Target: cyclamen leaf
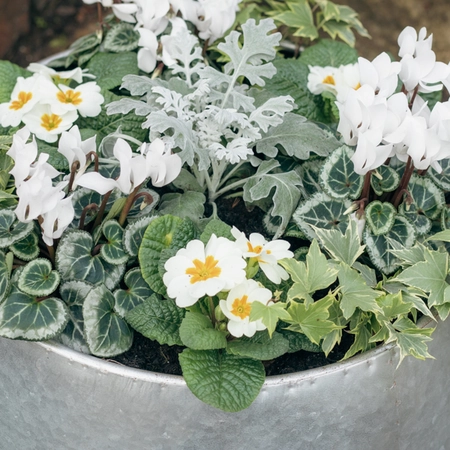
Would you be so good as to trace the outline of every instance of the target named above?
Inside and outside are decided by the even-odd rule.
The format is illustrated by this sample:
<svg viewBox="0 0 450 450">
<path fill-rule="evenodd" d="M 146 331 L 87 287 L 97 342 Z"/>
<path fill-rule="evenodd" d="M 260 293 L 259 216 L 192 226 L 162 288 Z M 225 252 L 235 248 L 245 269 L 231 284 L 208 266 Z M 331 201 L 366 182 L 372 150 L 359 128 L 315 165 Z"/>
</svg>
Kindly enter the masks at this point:
<svg viewBox="0 0 450 450">
<path fill-rule="evenodd" d="M 196 191 L 187 191 L 183 193 L 168 193 L 163 195 L 161 201 L 158 211 L 161 215 L 168 214 L 177 215 L 178 217 L 185 218 L 189 218 L 194 221 L 197 221 L 203 217 L 206 198 L 204 194 Z"/>
<path fill-rule="evenodd" d="M 59 285 L 60 279 L 58 272 L 52 270 L 52 265 L 49 260 L 42 258 L 38 258 L 33 260 L 26 265 L 20 275 L 18 285 L 20 290 L 30 295 L 43 297 L 49 295 L 55 291 Z"/>
<path fill-rule="evenodd" d="M 105 50 L 118 53 L 121 52 L 129 52 L 137 48 L 139 43 L 140 35 L 134 28 L 131 24 L 122 22 L 121 23 L 113 24 L 106 34 L 103 44 Z"/>
<path fill-rule="evenodd" d="M 209 350 L 203 351 L 186 349 L 178 356 L 186 384 L 194 395 L 207 404 L 228 412 L 236 412 L 247 408 L 257 396 L 265 380 L 265 373 L 263 364 L 258 360 L 231 355 L 219 350 Z"/>
<path fill-rule="evenodd" d="M 14 212 L 10 210 L 0 210 L 0 248 L 4 248 L 9 246 L 22 239 L 32 232 L 34 227 L 33 222 L 26 223 L 20 222 L 16 220 L 16 216 Z"/>
<path fill-rule="evenodd" d="M 34 259 L 39 255 L 40 251 L 38 244 L 39 239 L 36 233 L 32 232 L 27 236 L 23 239 L 14 243 L 14 244 L 9 247 L 16 257 L 24 261 L 30 261 Z"/>
<path fill-rule="evenodd" d="M 102 227 L 102 231 L 107 241 L 100 249 L 100 253 L 104 260 L 113 265 L 119 265 L 124 263 L 128 260 L 128 256 L 125 251 L 123 245 L 123 236 L 124 230 L 116 220 L 107 220 Z"/>
<path fill-rule="evenodd" d="M 150 222 L 154 220 L 158 216 L 145 216 L 134 221 L 128 224 L 125 229 L 124 233 L 123 244 L 125 249 L 130 256 L 137 256 L 138 254 L 139 248 L 142 242 L 143 236 Z"/>
<path fill-rule="evenodd" d="M 374 235 L 382 235 L 388 233 L 394 224 L 395 221 L 396 211 L 395 207 L 390 203 L 388 202 L 373 201 L 367 206 L 365 211 L 366 219 Z"/>
<path fill-rule="evenodd" d="M 10 271 L 6 257 L 5 253 L 0 250 L 0 302 L 1 304 L 9 290 L 10 278 Z"/>
</svg>

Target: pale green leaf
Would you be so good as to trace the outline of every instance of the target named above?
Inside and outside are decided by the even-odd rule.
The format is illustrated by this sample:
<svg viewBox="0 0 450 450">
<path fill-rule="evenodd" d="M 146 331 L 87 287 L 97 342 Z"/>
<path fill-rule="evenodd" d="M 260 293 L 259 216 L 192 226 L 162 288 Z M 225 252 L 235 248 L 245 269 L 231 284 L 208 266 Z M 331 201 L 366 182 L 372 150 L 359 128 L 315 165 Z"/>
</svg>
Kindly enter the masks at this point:
<svg viewBox="0 0 450 450">
<path fill-rule="evenodd" d="M 286 310 L 286 304 L 281 302 L 275 303 L 268 305 L 261 302 L 253 302 L 250 314 L 250 320 L 253 321 L 262 320 L 262 322 L 267 328 L 270 337 L 272 337 L 279 320 L 286 320 L 290 318 L 289 314 Z"/>
<path fill-rule="evenodd" d="M 216 330 L 208 317 L 201 313 L 187 311 L 182 322 L 179 331 L 180 338 L 183 344 L 187 347 L 196 350 L 210 350 L 226 348 L 227 344 L 226 336 L 223 332 Z"/>
</svg>

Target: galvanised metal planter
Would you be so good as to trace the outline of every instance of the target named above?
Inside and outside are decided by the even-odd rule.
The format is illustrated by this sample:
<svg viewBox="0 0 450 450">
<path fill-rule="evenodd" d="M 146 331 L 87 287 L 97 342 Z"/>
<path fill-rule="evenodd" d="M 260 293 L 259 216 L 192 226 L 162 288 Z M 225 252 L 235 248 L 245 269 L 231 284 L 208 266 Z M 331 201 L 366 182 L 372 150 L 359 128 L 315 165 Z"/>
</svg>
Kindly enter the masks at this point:
<svg viewBox="0 0 450 450">
<path fill-rule="evenodd" d="M 55 343 L 34 343 L 0 339 L 0 448 L 7 450 L 138 450 L 181 449 L 185 450 L 304 449 L 325 449 L 360 450 L 365 448 L 423 450 L 450 450 L 450 350 L 450 320 L 438 325 L 429 348 L 435 360 L 420 361 L 407 357 L 397 371 L 398 351 L 391 346 L 384 346 L 345 362 L 299 373 L 268 378 L 255 402 L 246 410 L 236 413 L 225 413 L 204 404 L 192 395 L 181 377 L 163 375 L 125 367 L 75 352 Z"/>
</svg>

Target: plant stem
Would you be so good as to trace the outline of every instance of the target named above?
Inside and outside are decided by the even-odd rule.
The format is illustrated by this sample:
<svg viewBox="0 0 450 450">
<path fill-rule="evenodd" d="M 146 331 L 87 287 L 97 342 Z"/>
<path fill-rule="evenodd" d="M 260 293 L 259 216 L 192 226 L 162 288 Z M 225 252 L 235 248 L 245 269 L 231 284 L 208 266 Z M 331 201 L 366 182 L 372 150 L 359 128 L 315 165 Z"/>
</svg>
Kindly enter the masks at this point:
<svg viewBox="0 0 450 450">
<path fill-rule="evenodd" d="M 122 227 L 125 222 L 126 218 L 135 200 L 135 197 L 140 188 L 142 184 L 141 184 L 136 187 L 135 188 L 128 197 L 124 206 L 122 210 L 118 222 Z"/>
<path fill-rule="evenodd" d="M 406 165 L 400 184 L 393 196 L 393 200 L 392 204 L 396 209 L 398 207 L 403 197 L 403 194 L 407 191 L 407 187 L 409 183 L 411 177 L 414 171 L 414 165 L 410 156 L 409 155 Z"/>
<path fill-rule="evenodd" d="M 100 208 L 95 221 L 94 223 L 93 230 L 95 230 L 95 228 L 101 224 L 106 207 L 107 203 L 112 192 L 113 191 L 108 191 L 103 198 Z"/>
</svg>

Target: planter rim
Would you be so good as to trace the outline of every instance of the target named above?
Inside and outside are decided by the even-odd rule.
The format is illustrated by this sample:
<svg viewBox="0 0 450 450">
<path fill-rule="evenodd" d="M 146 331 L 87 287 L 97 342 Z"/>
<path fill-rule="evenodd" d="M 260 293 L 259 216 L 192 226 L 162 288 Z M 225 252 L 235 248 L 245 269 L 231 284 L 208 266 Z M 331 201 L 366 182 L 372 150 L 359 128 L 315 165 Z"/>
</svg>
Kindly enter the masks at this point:
<svg viewBox="0 0 450 450">
<path fill-rule="evenodd" d="M 104 373 L 110 373 L 133 379 L 168 385 L 186 385 L 183 376 L 160 373 L 126 366 L 111 360 L 105 360 L 95 356 L 82 353 L 65 346 L 59 342 L 53 341 L 46 341 L 44 342 L 33 342 L 48 351 L 62 356 L 70 361 L 76 362 L 87 367 L 90 367 Z M 384 353 L 390 351 L 394 348 L 394 344 L 392 343 L 377 347 L 366 352 L 355 356 L 345 361 L 339 361 L 328 365 L 302 371 L 266 377 L 264 386 L 289 384 L 295 381 L 296 382 L 309 379 L 314 379 L 336 371 L 345 370 L 361 364 L 366 364 L 371 360 Z M 424 316 L 418 322 L 419 326 L 424 328 L 435 322 L 429 317 Z"/>
</svg>

